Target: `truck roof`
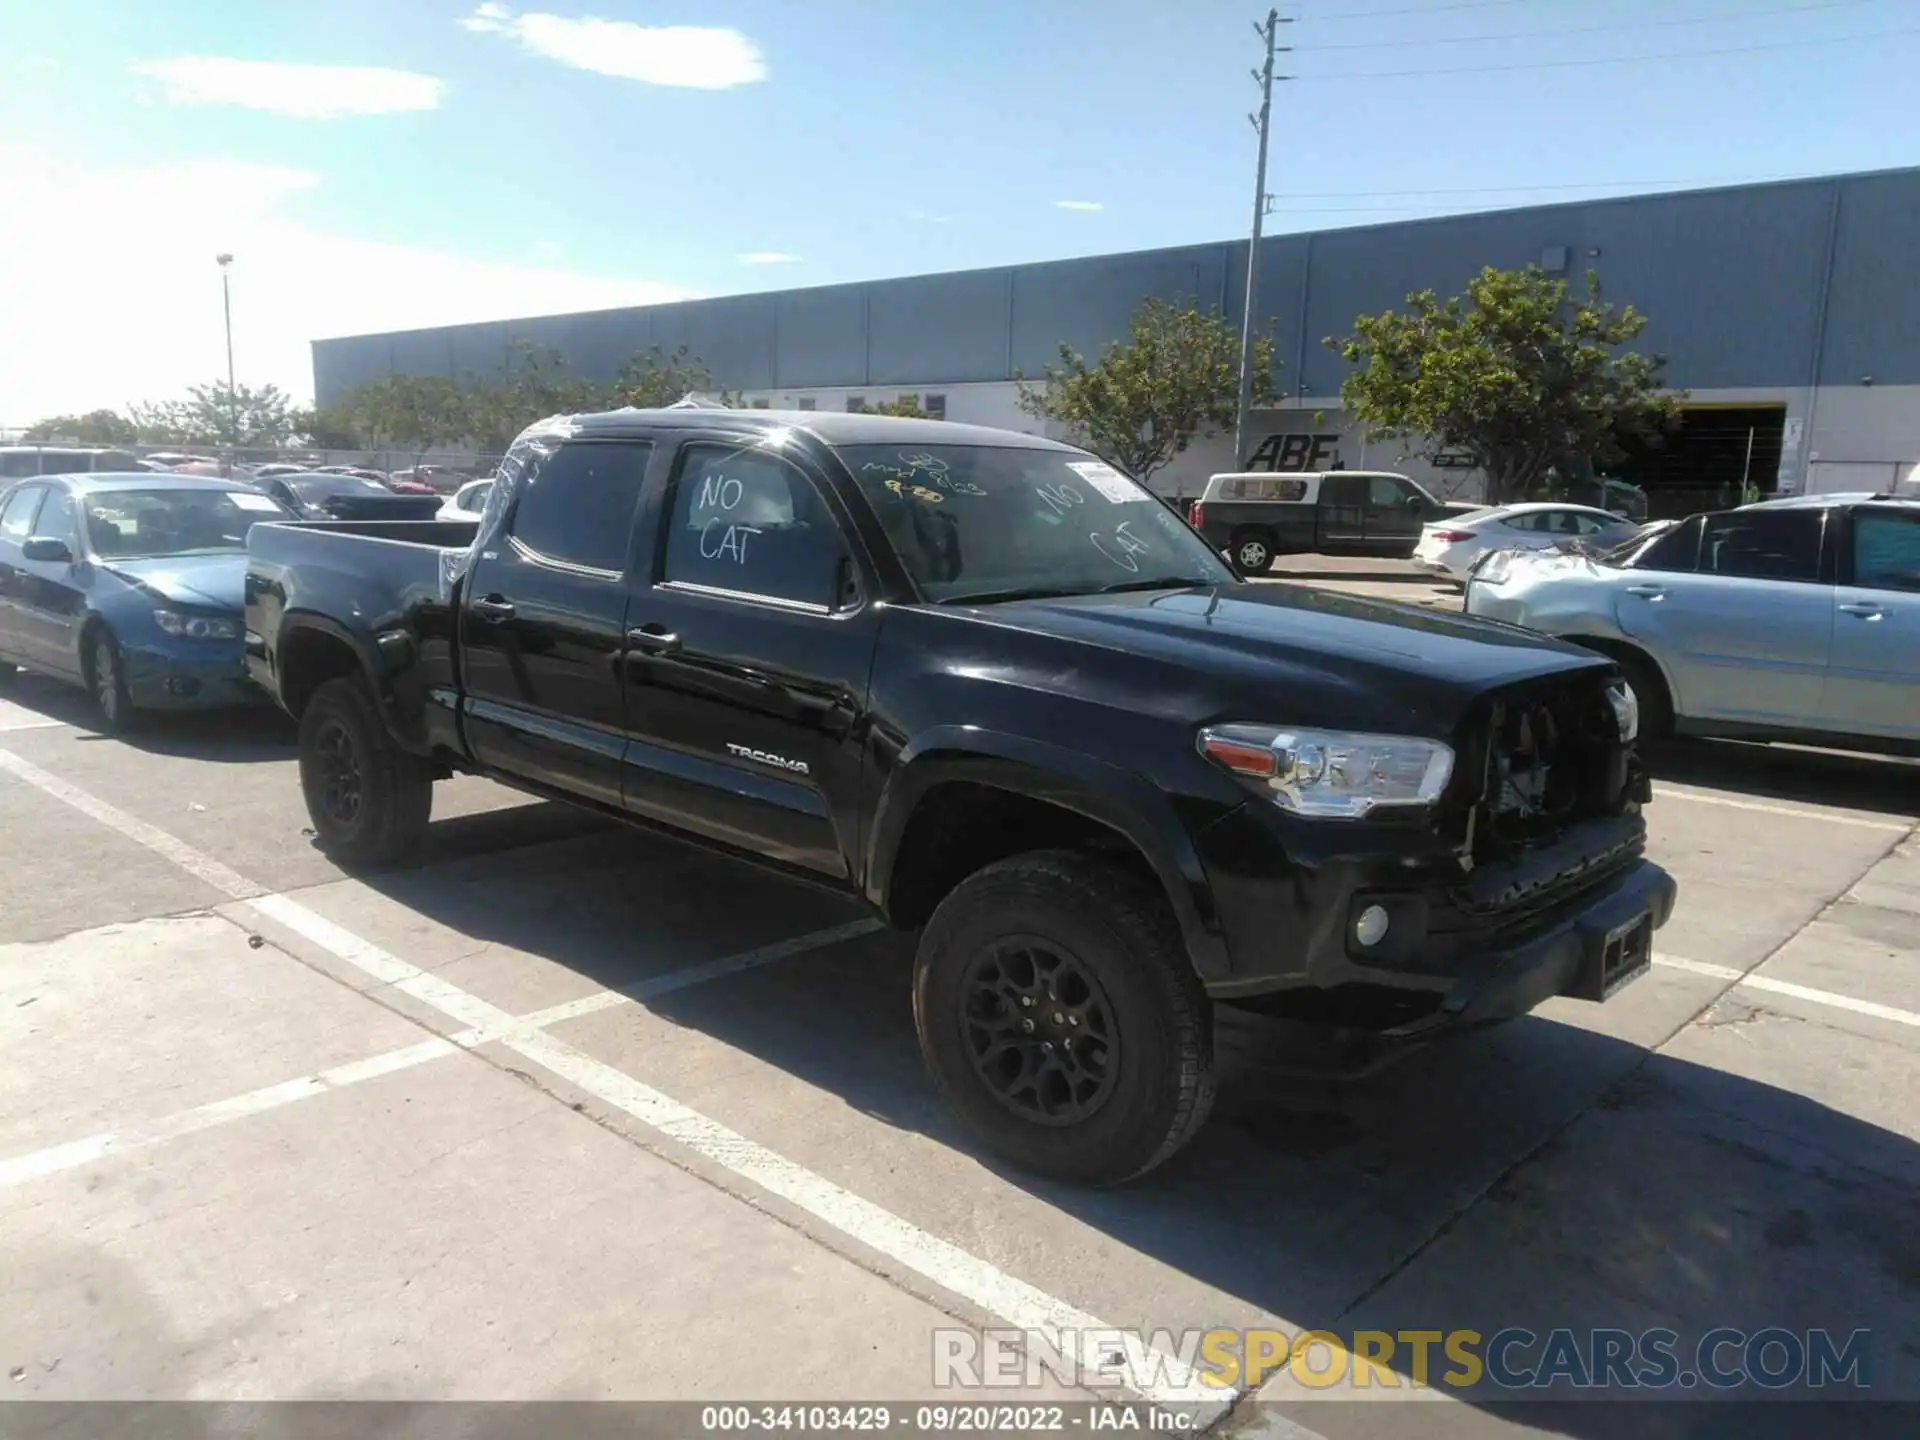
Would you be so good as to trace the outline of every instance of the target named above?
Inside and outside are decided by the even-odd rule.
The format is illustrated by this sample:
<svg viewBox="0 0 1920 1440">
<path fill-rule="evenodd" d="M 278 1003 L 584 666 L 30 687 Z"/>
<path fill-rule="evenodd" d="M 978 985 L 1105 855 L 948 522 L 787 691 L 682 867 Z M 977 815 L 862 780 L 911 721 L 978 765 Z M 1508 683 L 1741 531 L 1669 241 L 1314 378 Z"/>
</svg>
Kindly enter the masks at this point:
<svg viewBox="0 0 1920 1440">
<path fill-rule="evenodd" d="M 616 434 L 638 428 L 653 430 L 682 428 L 765 433 L 780 429 L 801 429 L 830 445 L 880 444 L 919 445 L 964 445 L 1073 451 L 1077 448 L 1035 435 L 940 420 L 840 412 L 685 407 L 654 409 L 626 409 L 598 413 L 552 417 L 528 428 L 528 434 L 558 431 L 585 434 Z"/>
</svg>

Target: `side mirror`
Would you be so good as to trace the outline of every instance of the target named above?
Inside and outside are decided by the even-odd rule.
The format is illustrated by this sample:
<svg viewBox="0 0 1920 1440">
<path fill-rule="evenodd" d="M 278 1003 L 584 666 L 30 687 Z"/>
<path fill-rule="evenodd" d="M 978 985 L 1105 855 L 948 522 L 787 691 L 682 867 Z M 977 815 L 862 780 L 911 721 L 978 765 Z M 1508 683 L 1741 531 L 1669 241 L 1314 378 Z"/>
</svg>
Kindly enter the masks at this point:
<svg viewBox="0 0 1920 1440">
<path fill-rule="evenodd" d="M 66 540 L 50 537 L 33 537 L 24 542 L 22 553 L 24 561 L 44 563 L 73 563 L 73 554 Z"/>
</svg>

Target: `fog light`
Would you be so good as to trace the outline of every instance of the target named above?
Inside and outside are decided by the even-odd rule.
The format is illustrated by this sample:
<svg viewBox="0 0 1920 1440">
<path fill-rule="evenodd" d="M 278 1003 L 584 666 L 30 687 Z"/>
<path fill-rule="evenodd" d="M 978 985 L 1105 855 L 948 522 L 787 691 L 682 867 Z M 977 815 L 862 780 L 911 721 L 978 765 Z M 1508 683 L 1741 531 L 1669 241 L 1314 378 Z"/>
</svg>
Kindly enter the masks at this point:
<svg viewBox="0 0 1920 1440">
<path fill-rule="evenodd" d="M 200 689 L 200 682 L 195 678 L 175 676 L 169 679 L 167 685 L 168 691 L 176 696 L 189 697 L 197 695 Z"/>
<path fill-rule="evenodd" d="M 1362 948 L 1369 948 L 1379 943 L 1387 934 L 1390 924 L 1388 912 L 1380 905 L 1370 905 L 1362 911 L 1355 922 L 1354 935 L 1357 942 Z"/>
</svg>

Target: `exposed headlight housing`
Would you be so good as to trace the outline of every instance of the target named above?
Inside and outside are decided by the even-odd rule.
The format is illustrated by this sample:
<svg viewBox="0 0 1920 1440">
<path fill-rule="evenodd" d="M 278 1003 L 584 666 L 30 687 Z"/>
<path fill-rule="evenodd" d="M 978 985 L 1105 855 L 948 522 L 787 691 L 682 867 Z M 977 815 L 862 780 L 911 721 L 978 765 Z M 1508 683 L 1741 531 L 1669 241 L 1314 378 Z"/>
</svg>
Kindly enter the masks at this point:
<svg viewBox="0 0 1920 1440">
<path fill-rule="evenodd" d="M 187 614 L 164 609 L 158 609 L 153 612 L 155 623 L 164 633 L 183 638 L 214 640 L 236 639 L 240 634 L 239 621 L 231 619 Z"/>
<path fill-rule="evenodd" d="M 1273 802 L 1294 813 L 1315 818 L 1359 819 L 1383 809 L 1430 806 L 1444 792 L 1454 765 L 1454 751 L 1442 742 L 1414 737 L 1329 731 L 1255 724 L 1230 724 L 1202 729 L 1197 741 L 1201 754 L 1239 776 L 1264 783 Z"/>
<path fill-rule="evenodd" d="M 1636 694 L 1629 683 L 1622 681 L 1608 688 L 1607 697 L 1619 729 L 1619 737 L 1624 744 L 1632 742 L 1637 738 L 1639 723 L 1639 708 Z"/>
</svg>

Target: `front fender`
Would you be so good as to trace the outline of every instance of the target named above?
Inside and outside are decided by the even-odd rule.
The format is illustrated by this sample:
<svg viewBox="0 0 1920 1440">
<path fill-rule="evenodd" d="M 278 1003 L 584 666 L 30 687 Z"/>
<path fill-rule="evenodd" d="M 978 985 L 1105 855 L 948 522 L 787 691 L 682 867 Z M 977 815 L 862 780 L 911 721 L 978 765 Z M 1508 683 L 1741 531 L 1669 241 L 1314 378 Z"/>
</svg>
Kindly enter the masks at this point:
<svg viewBox="0 0 1920 1440">
<path fill-rule="evenodd" d="M 1207 873 L 1169 796 L 1145 778 L 1073 750 L 1026 737 L 964 726 L 938 726 L 916 735 L 900 753 L 878 799 L 869 831 L 865 867 L 867 899 L 884 912 L 902 839 L 920 799 L 939 782 L 962 780 L 1032 797 L 1080 814 L 1125 836 L 1150 863 L 1172 905 L 1192 962 L 1203 981 L 1226 978 L 1230 972 L 1228 951 Z"/>
</svg>

